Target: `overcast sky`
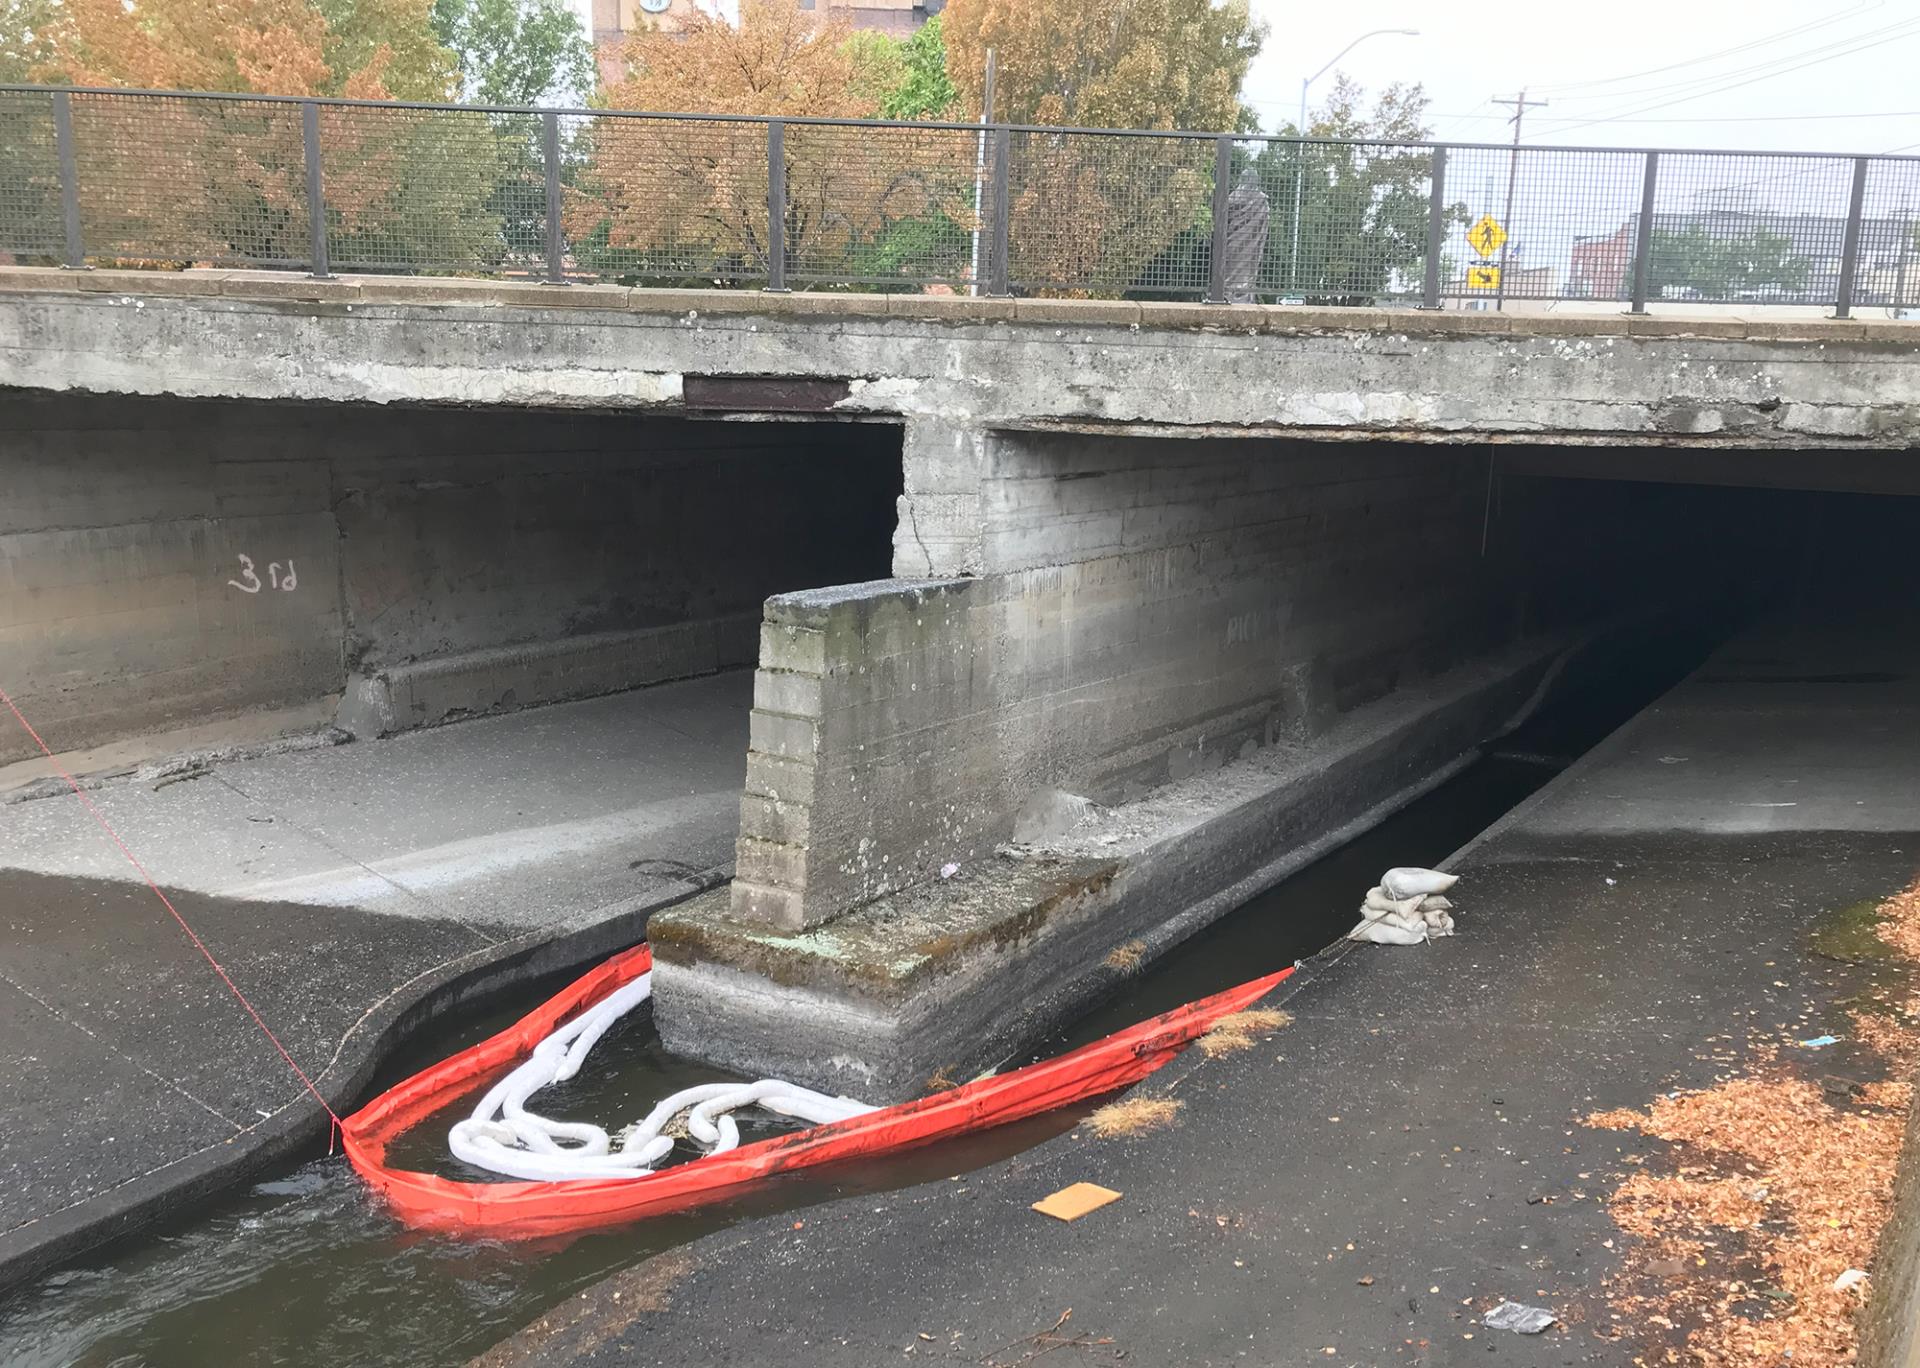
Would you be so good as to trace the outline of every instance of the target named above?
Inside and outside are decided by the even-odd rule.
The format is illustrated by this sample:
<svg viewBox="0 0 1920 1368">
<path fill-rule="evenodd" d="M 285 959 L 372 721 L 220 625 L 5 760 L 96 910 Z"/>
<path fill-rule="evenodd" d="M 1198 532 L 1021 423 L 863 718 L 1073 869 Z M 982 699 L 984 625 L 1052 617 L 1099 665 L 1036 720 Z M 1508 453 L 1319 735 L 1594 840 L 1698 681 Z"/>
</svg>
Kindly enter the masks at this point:
<svg viewBox="0 0 1920 1368">
<path fill-rule="evenodd" d="M 1313 74 L 1356 36 L 1375 28 L 1416 28 L 1420 36 L 1381 35 L 1362 42 L 1336 66 L 1372 89 L 1396 80 L 1418 80 L 1429 90 L 1435 135 L 1448 140 L 1507 141 L 1510 110 L 1488 102 L 1526 88 L 1549 107 L 1527 112 L 1527 143 L 1881 152 L 1920 145 L 1920 0 L 1609 0 L 1605 3 L 1476 3 L 1472 0 L 1359 0 L 1345 4 L 1251 0 L 1269 33 L 1244 92 L 1269 129 L 1296 116 L 1301 78 Z M 1310 102 L 1323 93 L 1332 73 L 1312 85 Z"/>
<path fill-rule="evenodd" d="M 1355 37 L 1373 28 L 1417 28 L 1419 36 L 1382 35 L 1362 42 L 1336 66 L 1373 89 L 1395 80 L 1421 80 L 1431 94 L 1435 135 L 1450 140 L 1507 141 L 1509 111 L 1489 101 L 1525 88 L 1549 107 L 1527 113 L 1526 142 L 1583 145 L 1856 151 L 1920 150 L 1920 0 L 1536 0 L 1530 5 L 1504 0 L 1251 0 L 1269 33 L 1245 90 L 1269 130 L 1296 115 L 1301 78 L 1318 70 Z M 1331 72 L 1313 85 L 1310 100 L 1324 94 Z M 585 22 L 591 0 L 571 0 Z"/>
</svg>

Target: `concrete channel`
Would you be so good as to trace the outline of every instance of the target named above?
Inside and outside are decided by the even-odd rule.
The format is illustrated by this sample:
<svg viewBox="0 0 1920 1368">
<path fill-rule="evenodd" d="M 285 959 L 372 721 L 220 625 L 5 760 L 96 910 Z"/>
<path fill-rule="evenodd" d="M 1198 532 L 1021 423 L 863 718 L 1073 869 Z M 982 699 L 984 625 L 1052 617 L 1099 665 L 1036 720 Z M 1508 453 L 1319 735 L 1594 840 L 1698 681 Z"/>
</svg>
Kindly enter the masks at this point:
<svg viewBox="0 0 1920 1368">
<path fill-rule="evenodd" d="M 769 1072 L 887 1102 L 1030 1055 L 1245 906 L 1313 930 L 1352 897 L 1298 880 L 1480 763 L 1539 708 L 1664 656 L 1676 635 L 1731 644 L 1623 736 L 1662 737 L 1652 762 L 1619 736 L 1461 858 L 1488 889 L 1486 934 L 1414 956 L 1346 955 L 1302 978 L 1294 1011 L 1320 1040 L 1301 1075 L 1227 1062 L 1208 1130 L 1227 1130 L 1243 1086 L 1265 1099 L 1241 1119 L 1287 1138 L 1241 1169 L 1177 1131 L 1118 1154 L 1113 1173 L 1142 1191 L 1154 1166 L 1257 1215 L 1285 1250 L 1265 1267 L 1287 1287 L 1316 1287 L 1282 1195 L 1369 1202 L 1277 1100 L 1303 1088 L 1327 1114 L 1393 1113 L 1395 1087 L 1434 1103 L 1422 1126 L 1565 1128 L 1577 1104 L 1697 1081 L 1705 964 L 1734 966 L 1729 1000 L 1758 1015 L 1777 1005 L 1749 976 L 1821 912 L 1821 884 L 1885 897 L 1920 828 L 1912 789 L 1920 334 L 1905 325 L 1411 316 L 1389 312 L 543 289 L 439 282 L 0 271 L 0 684 L 62 754 L 0 729 L 1 1011 L 33 1049 L 0 1066 L 27 1122 L 0 1128 L 0 1280 L 41 1275 L 259 1174 L 351 1200 L 288 1159 L 324 1142 L 328 1125 L 93 822 L 90 805 L 123 836 L 343 1109 L 408 1039 L 648 934 L 658 954 L 658 1042 L 636 1078 Z M 1019 1204 L 977 1220 L 918 1190 L 888 1212 L 941 1213 L 942 1287 L 916 1282 L 902 1243 L 882 1302 L 839 1332 L 858 1353 L 899 1354 L 883 1318 L 952 1295 L 955 1343 L 983 1344 L 1019 1318 L 986 1305 L 986 1245 L 1000 1239 L 1031 1284 L 1146 1305 L 1166 1289 L 1122 1260 L 1104 1282 L 1015 1224 Z M 653 1265 L 660 1309 L 630 1321 L 694 1358 L 720 1353 L 682 1313 L 724 1288 L 716 1244 L 834 1267 L 907 1234 L 836 1203 L 813 1235 L 685 1228 L 690 1292 Z M 1536 992 L 1556 971 L 1625 984 L 1670 930 L 1673 962 L 1636 989 L 1640 1021 L 1587 1058 L 1578 1022 L 1610 1011 L 1607 996 Z M 1490 1123 L 1456 1109 L 1491 1077 L 1458 1070 L 1539 1026 L 1525 1059 L 1552 1084 Z M 1570 871 L 1646 859 L 1655 885 L 1563 907 L 1542 892 Z M 999 1191 L 1093 1151 L 1065 1133 L 982 1163 Z M 1769 904 L 1738 943 L 1682 914 L 1732 879 Z M 1390 1318 L 1314 1319 L 1332 1296 L 1262 1327 L 1382 1345 Z M 517 1311 L 609 1267 L 570 1254 L 567 1275 L 506 1278 Z M 1349 1028 L 1371 1013 L 1411 1044 L 1379 1068 Z M 1212 1258 L 1158 1211 L 1124 1241 Z M 1845 984 L 1836 970 L 1780 1010 L 1818 1016 Z M 1178 1347 L 1120 1315 L 1113 1336 L 1154 1356 Z M 1566 1296 L 1597 1314 L 1599 1284 L 1557 1264 Z M 1246 1304 L 1225 1295 L 1217 1323 L 1241 1331 Z M 1449 977 L 1491 1017 L 1450 1008 Z"/>
</svg>

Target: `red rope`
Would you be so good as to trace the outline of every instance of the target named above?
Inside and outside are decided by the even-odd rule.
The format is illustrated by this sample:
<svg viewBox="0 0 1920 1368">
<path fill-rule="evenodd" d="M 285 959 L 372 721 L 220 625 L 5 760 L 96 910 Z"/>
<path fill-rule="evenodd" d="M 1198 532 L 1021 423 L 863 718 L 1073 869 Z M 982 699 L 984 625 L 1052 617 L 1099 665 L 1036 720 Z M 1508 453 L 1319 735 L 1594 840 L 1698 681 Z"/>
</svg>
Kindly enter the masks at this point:
<svg viewBox="0 0 1920 1368">
<path fill-rule="evenodd" d="M 139 874 L 199 952 L 329 1117 L 335 1130 L 340 1126 L 341 1119 L 228 973 L 88 796 L 77 780 L 60 765 L 54 754 L 4 689 L 0 687 L 0 699 L 108 836 Z"/>
</svg>

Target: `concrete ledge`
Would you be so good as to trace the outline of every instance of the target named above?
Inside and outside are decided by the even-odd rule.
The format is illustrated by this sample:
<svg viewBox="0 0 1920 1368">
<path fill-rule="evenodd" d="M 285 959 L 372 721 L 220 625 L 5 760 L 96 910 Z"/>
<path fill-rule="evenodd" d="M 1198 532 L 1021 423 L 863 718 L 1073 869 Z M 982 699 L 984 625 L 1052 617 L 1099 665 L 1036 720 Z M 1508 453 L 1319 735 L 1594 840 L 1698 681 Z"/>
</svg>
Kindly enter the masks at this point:
<svg viewBox="0 0 1920 1368">
<path fill-rule="evenodd" d="M 919 1095 L 937 1078 L 959 1082 L 1021 1050 L 1119 984 L 1127 973 L 1103 962 L 1116 947 L 1135 940 L 1154 958 L 1266 887 L 1370 826 L 1452 772 L 1535 698 L 1559 648 L 1538 642 L 1486 664 L 1466 668 L 1353 713 L 1312 746 L 1282 745 L 1100 815 L 1096 824 L 1051 847 L 977 861 L 945 881 L 921 884 L 806 932 L 791 933 L 735 921 L 725 892 L 690 902 L 654 923 L 656 1017 L 666 1048 L 749 1073 L 774 1075 L 881 1103 Z"/>
<path fill-rule="evenodd" d="M 335 724 L 357 737 L 369 738 L 527 706 L 582 698 L 755 663 L 761 616 L 750 613 L 654 628 L 593 634 L 559 641 L 496 648 L 393 666 L 354 676 L 348 684 Z"/>
<path fill-rule="evenodd" d="M 176 271 L 93 270 L 0 266 L 0 293 L 121 293 L 147 296 L 473 307 L 576 308 L 663 314 L 738 315 L 925 319 L 955 322 L 1003 322 L 1011 319 L 1058 326 L 1144 326 L 1174 329 L 1281 333 L 1392 332 L 1412 335 L 1631 336 L 1783 341 L 1802 340 L 1920 343 L 1920 321 L 1833 319 L 1810 307 L 1805 318 L 1754 317 L 1735 306 L 1659 305 L 1648 315 L 1629 315 L 1623 306 L 1605 306 L 1598 312 L 1482 312 L 1304 305 L 1215 305 L 1188 302 L 999 297 L 825 290 L 776 293 L 755 289 L 660 289 L 593 284 L 549 285 L 541 282 L 350 274 L 319 281 L 299 271 L 213 269 Z"/>
</svg>

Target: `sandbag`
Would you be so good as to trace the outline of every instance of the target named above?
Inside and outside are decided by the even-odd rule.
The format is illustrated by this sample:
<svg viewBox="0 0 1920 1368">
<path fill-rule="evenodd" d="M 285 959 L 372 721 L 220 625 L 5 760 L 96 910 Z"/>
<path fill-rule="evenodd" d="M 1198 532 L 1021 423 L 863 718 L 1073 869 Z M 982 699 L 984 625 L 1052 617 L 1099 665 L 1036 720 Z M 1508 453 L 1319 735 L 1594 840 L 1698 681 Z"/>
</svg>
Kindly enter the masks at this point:
<svg viewBox="0 0 1920 1368">
<path fill-rule="evenodd" d="M 1361 921 L 1347 934 L 1350 940 L 1378 944 L 1409 945 L 1456 934 L 1451 901 L 1442 894 L 1459 880 L 1457 875 L 1421 868 L 1397 867 L 1386 872 L 1379 884 L 1368 890 L 1360 910 Z"/>
<path fill-rule="evenodd" d="M 1388 870 L 1381 880 L 1381 886 L 1389 898 L 1400 899 L 1421 895 L 1435 895 L 1447 893 L 1459 880 L 1457 875 L 1429 869 L 1409 867 L 1398 867 Z"/>
</svg>

